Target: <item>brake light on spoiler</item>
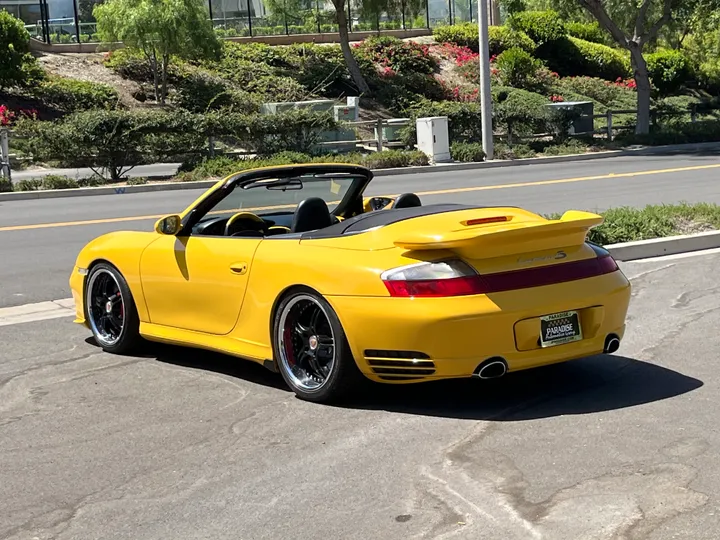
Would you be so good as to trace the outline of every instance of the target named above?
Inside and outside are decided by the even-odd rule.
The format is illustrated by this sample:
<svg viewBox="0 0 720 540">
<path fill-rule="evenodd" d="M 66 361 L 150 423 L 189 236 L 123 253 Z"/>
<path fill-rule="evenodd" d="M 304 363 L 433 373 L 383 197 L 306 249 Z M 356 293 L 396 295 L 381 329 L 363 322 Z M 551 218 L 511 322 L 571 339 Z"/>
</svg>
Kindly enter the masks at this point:
<svg viewBox="0 0 720 540">
<path fill-rule="evenodd" d="M 604 275 L 618 270 L 618 265 L 609 253 L 599 246 L 591 245 L 597 254 L 595 258 L 534 268 L 480 275 L 466 263 L 458 259 L 435 262 L 425 262 L 397 268 L 385 272 L 380 276 L 392 297 L 448 297 L 468 295 L 487 294 L 556 284 Z"/>
</svg>

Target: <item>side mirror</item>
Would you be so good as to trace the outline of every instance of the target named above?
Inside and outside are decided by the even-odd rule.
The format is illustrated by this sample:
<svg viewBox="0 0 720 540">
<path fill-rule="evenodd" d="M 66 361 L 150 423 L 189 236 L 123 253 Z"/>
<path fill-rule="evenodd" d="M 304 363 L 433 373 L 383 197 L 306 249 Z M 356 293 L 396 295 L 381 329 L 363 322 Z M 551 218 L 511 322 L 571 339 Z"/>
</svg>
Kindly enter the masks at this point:
<svg viewBox="0 0 720 540">
<path fill-rule="evenodd" d="M 167 235 L 173 235 L 177 234 L 180 230 L 182 226 L 181 219 L 179 215 L 171 215 L 163 218 L 157 221 L 155 225 L 155 231 L 160 234 Z"/>
</svg>

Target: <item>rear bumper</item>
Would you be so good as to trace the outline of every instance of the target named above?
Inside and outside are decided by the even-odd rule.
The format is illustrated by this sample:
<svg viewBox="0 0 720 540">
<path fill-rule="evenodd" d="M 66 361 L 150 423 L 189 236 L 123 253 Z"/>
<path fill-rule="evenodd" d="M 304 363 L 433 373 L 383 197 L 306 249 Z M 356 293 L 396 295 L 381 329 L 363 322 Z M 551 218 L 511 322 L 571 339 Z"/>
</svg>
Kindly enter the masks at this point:
<svg viewBox="0 0 720 540">
<path fill-rule="evenodd" d="M 612 333 L 623 339 L 631 288 L 621 271 L 603 276 L 561 284 L 496 294 L 446 298 L 382 298 L 333 296 L 328 298 L 340 318 L 358 367 L 369 378 L 379 382 L 413 382 L 436 379 L 470 377 L 481 363 L 490 358 L 501 357 L 507 362 L 509 371 L 522 370 L 603 353 L 606 337 Z M 538 342 L 540 331 L 538 316 L 577 309 L 582 324 L 583 340 L 542 349 Z"/>
</svg>

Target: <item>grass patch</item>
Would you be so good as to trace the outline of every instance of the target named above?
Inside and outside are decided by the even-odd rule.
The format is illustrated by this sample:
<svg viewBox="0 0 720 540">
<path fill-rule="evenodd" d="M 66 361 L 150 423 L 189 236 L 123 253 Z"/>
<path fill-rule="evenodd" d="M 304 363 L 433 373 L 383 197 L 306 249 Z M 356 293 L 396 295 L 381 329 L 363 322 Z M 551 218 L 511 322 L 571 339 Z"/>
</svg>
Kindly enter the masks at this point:
<svg viewBox="0 0 720 540">
<path fill-rule="evenodd" d="M 649 205 L 642 209 L 626 207 L 614 208 L 600 214 L 606 219 L 603 224 L 591 230 L 588 236 L 589 240 L 600 245 L 606 245 L 688 234 L 720 229 L 720 206 L 708 203 L 689 204 L 683 203 L 671 205 Z M 553 214 L 547 217 L 558 219 L 561 214 Z"/>
</svg>

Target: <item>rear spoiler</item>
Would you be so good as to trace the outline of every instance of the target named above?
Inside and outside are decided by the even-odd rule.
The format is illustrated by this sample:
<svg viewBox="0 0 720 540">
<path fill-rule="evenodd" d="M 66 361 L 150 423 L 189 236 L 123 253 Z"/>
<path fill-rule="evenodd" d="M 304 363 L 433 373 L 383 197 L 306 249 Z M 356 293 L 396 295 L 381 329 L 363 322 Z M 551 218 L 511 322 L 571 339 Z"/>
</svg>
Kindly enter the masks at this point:
<svg viewBox="0 0 720 540">
<path fill-rule="evenodd" d="M 572 210 L 564 213 L 559 220 L 515 220 L 515 216 L 506 216 L 505 220 L 472 226 L 468 225 L 456 230 L 441 232 L 419 230 L 402 236 L 394 241 L 395 245 L 404 249 L 416 251 L 433 250 L 451 250 L 466 258 L 488 258 L 581 245 L 585 242 L 590 229 L 603 223 L 603 217 L 593 213 Z"/>
</svg>

